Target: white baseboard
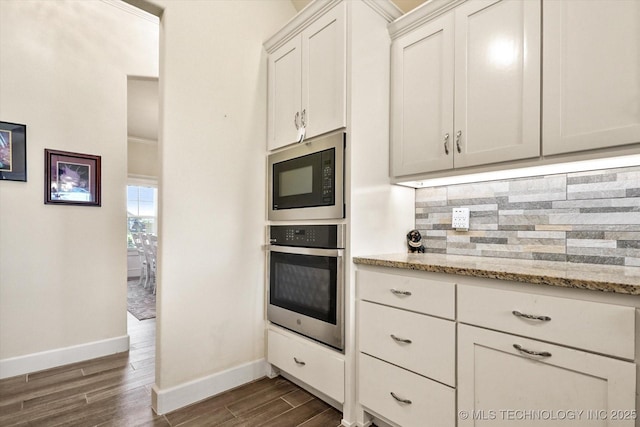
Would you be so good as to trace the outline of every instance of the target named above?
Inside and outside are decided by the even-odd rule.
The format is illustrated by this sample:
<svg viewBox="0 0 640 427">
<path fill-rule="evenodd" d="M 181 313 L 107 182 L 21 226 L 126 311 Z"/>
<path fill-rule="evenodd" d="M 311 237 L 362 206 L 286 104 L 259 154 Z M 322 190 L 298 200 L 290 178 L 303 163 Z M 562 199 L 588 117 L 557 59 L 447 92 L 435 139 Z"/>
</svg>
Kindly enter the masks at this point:
<svg viewBox="0 0 640 427">
<path fill-rule="evenodd" d="M 60 366 L 110 355 L 117 353 L 124 352 L 129 350 L 129 336 L 125 335 L 119 337 L 62 348 L 11 358 L 0 360 L 0 379 L 31 373 Z"/>
<path fill-rule="evenodd" d="M 266 376 L 269 370 L 269 365 L 265 359 L 260 359 L 218 373 L 163 390 L 158 389 L 155 383 L 152 389 L 152 408 L 157 414 L 161 415 L 213 396 L 233 388 Z"/>
</svg>

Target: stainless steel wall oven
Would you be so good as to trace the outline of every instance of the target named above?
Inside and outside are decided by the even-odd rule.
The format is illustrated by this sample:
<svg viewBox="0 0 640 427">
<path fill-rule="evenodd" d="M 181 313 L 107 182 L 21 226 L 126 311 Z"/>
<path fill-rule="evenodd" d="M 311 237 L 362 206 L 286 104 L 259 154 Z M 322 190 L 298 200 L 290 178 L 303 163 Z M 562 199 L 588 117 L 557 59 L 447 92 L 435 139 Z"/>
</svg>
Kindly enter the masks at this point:
<svg viewBox="0 0 640 427">
<path fill-rule="evenodd" d="M 344 225 L 275 225 L 270 227 L 269 266 L 269 281 L 267 315 L 269 321 L 342 351 L 344 346 Z"/>
</svg>

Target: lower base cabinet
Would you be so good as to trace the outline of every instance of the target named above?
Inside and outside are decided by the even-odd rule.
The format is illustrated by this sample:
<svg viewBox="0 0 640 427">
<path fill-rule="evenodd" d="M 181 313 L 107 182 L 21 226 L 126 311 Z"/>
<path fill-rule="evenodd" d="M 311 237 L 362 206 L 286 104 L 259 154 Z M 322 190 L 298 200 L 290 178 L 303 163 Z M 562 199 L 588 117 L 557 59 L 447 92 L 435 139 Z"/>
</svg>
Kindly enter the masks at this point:
<svg viewBox="0 0 640 427">
<path fill-rule="evenodd" d="M 344 362 L 342 355 L 338 353 L 290 333 L 272 330 L 268 330 L 268 362 L 324 394 L 339 403 L 344 403 L 344 383 L 345 379 L 344 368 Z"/>
<path fill-rule="evenodd" d="M 542 426 L 543 427 L 635 426 L 636 365 L 633 363 L 505 333 L 459 324 L 458 329 L 458 426 Z"/>
<path fill-rule="evenodd" d="M 444 385 L 362 353 L 359 356 L 359 378 L 360 402 L 364 407 L 375 411 L 379 415 L 396 424 L 405 427 L 455 427 L 455 389 Z"/>
</svg>

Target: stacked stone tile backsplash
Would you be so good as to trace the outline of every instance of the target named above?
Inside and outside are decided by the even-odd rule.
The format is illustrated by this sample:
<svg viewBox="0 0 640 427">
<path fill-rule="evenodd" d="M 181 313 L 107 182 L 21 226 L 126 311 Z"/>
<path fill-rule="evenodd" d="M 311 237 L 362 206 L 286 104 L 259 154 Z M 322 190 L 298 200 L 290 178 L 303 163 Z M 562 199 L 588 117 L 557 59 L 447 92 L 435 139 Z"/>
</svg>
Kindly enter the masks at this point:
<svg viewBox="0 0 640 427">
<path fill-rule="evenodd" d="M 581 263 L 640 266 L 640 166 L 634 167 L 465 184 L 416 189 L 416 228 L 423 234 L 423 242 L 428 252 L 493 257 L 562 261 Z M 453 207 L 466 207 L 470 209 L 470 228 L 468 232 L 459 232 L 451 229 L 451 216 Z"/>
</svg>

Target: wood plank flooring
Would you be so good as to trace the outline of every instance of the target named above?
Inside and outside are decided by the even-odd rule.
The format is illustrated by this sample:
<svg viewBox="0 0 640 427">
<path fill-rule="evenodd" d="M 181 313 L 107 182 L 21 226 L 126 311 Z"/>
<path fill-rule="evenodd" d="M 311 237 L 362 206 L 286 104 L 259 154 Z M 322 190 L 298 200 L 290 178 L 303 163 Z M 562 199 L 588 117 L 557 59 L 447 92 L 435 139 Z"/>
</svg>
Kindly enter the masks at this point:
<svg viewBox="0 0 640 427">
<path fill-rule="evenodd" d="M 0 426 L 121 426 L 125 427 L 142 426 L 175 426 L 194 427 L 203 426 L 326 427 L 340 426 L 341 413 L 282 377 L 272 379 L 264 378 L 170 413 L 157 416 L 151 409 L 151 388 L 154 382 L 155 360 L 155 319 L 140 321 L 129 314 L 128 320 L 131 343 L 129 352 L 16 377 L 0 380 Z"/>
</svg>

